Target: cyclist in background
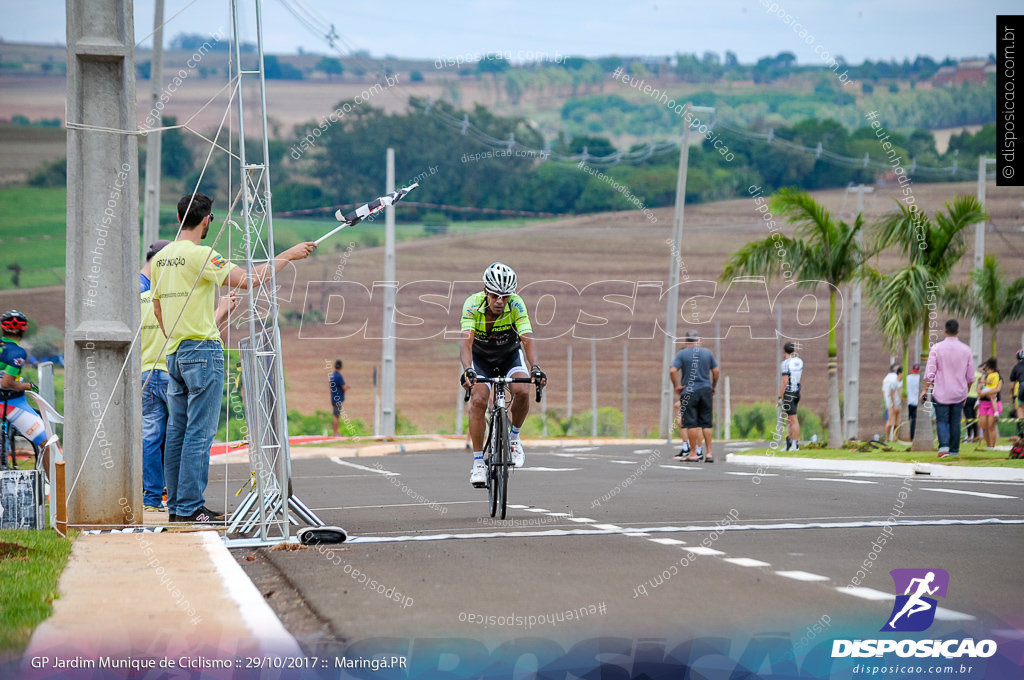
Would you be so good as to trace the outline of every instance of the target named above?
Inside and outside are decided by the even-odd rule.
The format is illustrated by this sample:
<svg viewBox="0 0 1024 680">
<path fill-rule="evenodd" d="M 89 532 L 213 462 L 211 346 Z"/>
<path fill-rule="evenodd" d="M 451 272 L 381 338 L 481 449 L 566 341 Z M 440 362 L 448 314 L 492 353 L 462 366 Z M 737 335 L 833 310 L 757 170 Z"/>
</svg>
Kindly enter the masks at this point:
<svg viewBox="0 0 1024 680">
<path fill-rule="evenodd" d="M 469 482 L 477 488 L 486 486 L 486 468 L 483 461 L 483 448 L 486 425 L 485 414 L 490 393 L 490 384 L 476 384 L 476 378 L 531 376 L 542 387 L 546 382 L 546 376 L 540 369 L 532 336 L 532 327 L 522 298 L 515 294 L 518 279 L 513 268 L 496 261 L 486 269 L 483 276 L 484 290 L 469 297 L 464 303 L 461 324 L 463 335 L 460 351 L 462 369 L 461 384 L 472 387 L 469 418 L 469 428 L 474 458 Z M 510 407 L 512 461 L 516 467 L 524 466 L 525 456 L 520 439 L 520 429 L 529 412 L 529 387 L 527 383 L 510 384 L 513 397 Z"/>
<path fill-rule="evenodd" d="M 21 372 L 27 358 L 27 351 L 19 345 L 28 328 L 27 316 L 16 310 L 11 310 L 0 315 L 0 331 L 2 331 L 2 347 L 0 347 L 0 409 L 6 409 L 1 415 L 25 437 L 34 443 L 39 449 L 43 449 L 46 439 L 46 433 L 43 420 L 29 404 L 24 395 L 27 390 L 38 392 L 38 387 L 32 383 L 21 379 Z"/>
<path fill-rule="evenodd" d="M 793 342 L 787 342 L 783 348 L 785 358 L 781 364 L 781 373 L 782 377 L 779 397 L 777 403 L 781 405 L 783 413 L 787 416 L 788 422 L 786 444 L 786 451 L 799 451 L 800 428 L 797 414 L 797 410 L 801 395 L 800 391 L 804 361 L 797 355 L 796 346 Z"/>
</svg>

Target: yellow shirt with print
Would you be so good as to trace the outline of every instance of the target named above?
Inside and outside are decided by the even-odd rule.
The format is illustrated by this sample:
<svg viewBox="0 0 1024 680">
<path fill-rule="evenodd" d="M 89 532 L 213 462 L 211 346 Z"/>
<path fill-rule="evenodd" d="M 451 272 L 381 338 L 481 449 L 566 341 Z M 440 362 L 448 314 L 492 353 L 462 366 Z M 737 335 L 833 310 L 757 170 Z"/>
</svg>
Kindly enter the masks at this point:
<svg viewBox="0 0 1024 680">
<path fill-rule="evenodd" d="M 215 340 L 221 343 L 221 338 L 215 322 L 215 306 L 218 289 L 237 265 L 231 264 L 210 247 L 197 245 L 187 240 L 178 240 L 162 249 L 153 259 L 151 279 L 155 298 L 160 301 L 162 321 L 169 338 L 166 354 L 174 354 L 183 340 Z"/>
<path fill-rule="evenodd" d="M 166 359 L 164 354 L 166 337 L 161 329 L 154 313 L 152 301 L 154 291 L 151 290 L 141 293 L 141 352 L 142 372 L 156 370 L 167 371 Z"/>
</svg>

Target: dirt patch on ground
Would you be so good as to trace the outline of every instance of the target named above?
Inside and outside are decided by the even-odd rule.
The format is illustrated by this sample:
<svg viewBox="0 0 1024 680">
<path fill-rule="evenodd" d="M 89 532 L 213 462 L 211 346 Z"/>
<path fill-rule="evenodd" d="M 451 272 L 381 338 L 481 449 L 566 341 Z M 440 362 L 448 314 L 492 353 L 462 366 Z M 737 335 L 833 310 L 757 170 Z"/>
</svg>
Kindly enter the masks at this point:
<svg viewBox="0 0 1024 680">
<path fill-rule="evenodd" d="M 0 560 L 11 559 L 27 559 L 27 557 L 33 550 L 15 543 L 5 542 L 0 541 Z"/>
</svg>

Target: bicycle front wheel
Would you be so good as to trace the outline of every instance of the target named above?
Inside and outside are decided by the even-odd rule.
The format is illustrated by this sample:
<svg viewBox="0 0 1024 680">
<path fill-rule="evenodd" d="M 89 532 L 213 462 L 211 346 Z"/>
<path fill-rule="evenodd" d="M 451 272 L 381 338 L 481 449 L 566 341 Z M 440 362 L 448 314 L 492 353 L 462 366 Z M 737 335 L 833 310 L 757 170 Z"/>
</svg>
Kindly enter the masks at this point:
<svg viewBox="0 0 1024 680">
<path fill-rule="evenodd" d="M 498 514 L 501 520 L 506 518 L 508 487 L 508 469 L 511 463 L 510 439 L 507 413 L 501 409 L 499 417 L 495 419 L 495 425 L 498 435 L 496 439 L 497 466 L 495 468 L 495 480 L 497 488 L 497 496 Z"/>
</svg>

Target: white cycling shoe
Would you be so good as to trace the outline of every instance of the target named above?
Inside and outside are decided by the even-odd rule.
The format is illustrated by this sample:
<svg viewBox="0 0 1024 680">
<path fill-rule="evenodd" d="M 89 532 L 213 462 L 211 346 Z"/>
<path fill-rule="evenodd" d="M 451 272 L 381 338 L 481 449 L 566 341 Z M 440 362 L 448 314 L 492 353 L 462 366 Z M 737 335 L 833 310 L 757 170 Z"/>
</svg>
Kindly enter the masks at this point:
<svg viewBox="0 0 1024 680">
<path fill-rule="evenodd" d="M 511 454 L 513 465 L 518 468 L 523 467 L 525 463 L 525 453 L 522 446 L 521 441 L 517 439 L 511 443 Z"/>
<path fill-rule="evenodd" d="M 471 484 L 474 488 L 481 488 L 486 487 L 486 481 L 487 469 L 483 462 L 475 462 L 471 470 L 470 480 Z"/>
</svg>

